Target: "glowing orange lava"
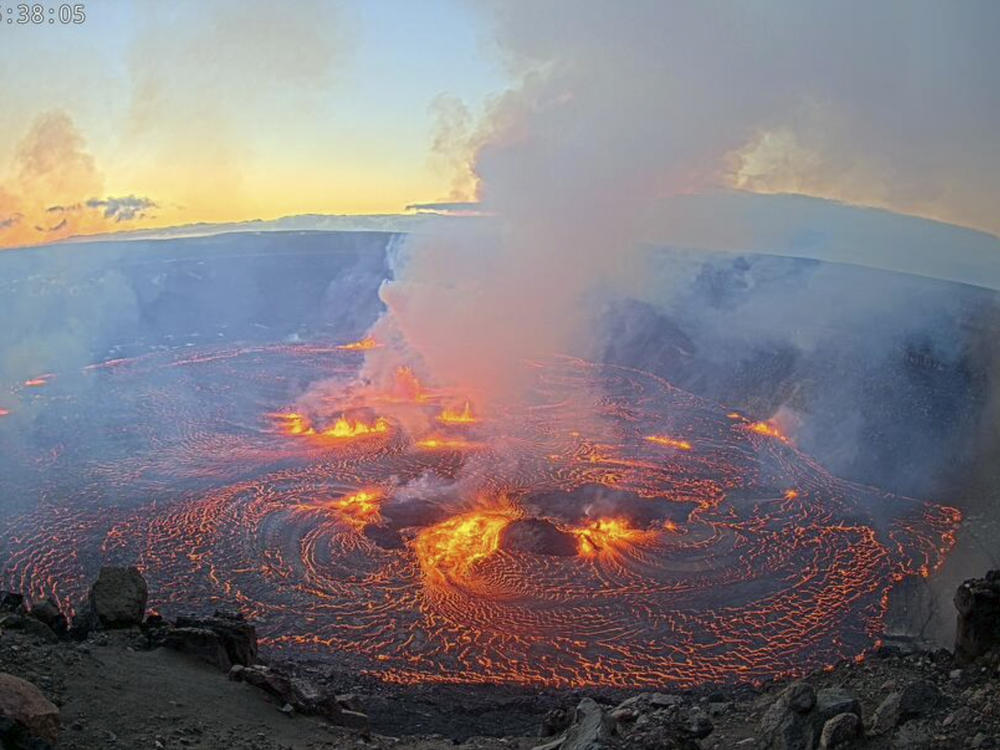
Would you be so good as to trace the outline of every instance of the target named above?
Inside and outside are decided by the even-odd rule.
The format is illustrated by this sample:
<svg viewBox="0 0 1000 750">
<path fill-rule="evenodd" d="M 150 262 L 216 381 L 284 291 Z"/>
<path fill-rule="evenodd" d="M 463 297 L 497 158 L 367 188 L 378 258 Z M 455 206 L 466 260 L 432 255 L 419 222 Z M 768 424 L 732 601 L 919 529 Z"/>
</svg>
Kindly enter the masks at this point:
<svg viewBox="0 0 1000 750">
<path fill-rule="evenodd" d="M 6 409 L 2 408 L 0 408 L 0 417 L 2 417 L 6 416 L 10 414 L 10 411 Z"/>
<path fill-rule="evenodd" d="M 415 446 L 422 449 L 435 450 L 466 450 L 479 447 L 479 444 L 458 438 L 453 438 L 438 436 L 432 436 L 415 442 Z"/>
<path fill-rule="evenodd" d="M 378 491 L 361 490 L 334 501 L 333 506 L 337 509 L 344 520 L 357 527 L 362 527 L 367 524 L 377 522 L 380 518 L 380 508 L 383 497 Z"/>
<path fill-rule="evenodd" d="M 627 519 L 622 518 L 594 519 L 581 528 L 573 529 L 572 533 L 577 536 L 580 554 L 585 557 L 593 557 L 603 553 L 617 551 L 621 549 L 650 539 L 654 533 L 634 528 Z"/>
<path fill-rule="evenodd" d="M 476 564 L 494 554 L 498 548 L 501 532 L 515 517 L 511 510 L 501 509 L 478 510 L 455 516 L 421 531 L 416 537 L 413 548 L 425 577 L 434 582 L 457 581 L 465 579 Z"/>
<path fill-rule="evenodd" d="M 690 442 L 683 440 L 676 439 L 661 435 L 652 435 L 644 437 L 646 441 L 680 450 L 689 451 L 693 448 Z"/>
<path fill-rule="evenodd" d="M 769 421 L 759 421 L 748 424 L 747 429 L 755 433 L 775 438 L 787 443 L 790 439 L 781 432 L 777 425 Z"/>
<path fill-rule="evenodd" d="M 438 415 L 437 420 L 443 423 L 450 424 L 473 424 L 481 421 L 472 413 L 470 402 L 467 400 L 461 410 L 455 409 L 445 409 Z"/>
<path fill-rule="evenodd" d="M 279 422 L 279 429 L 285 434 L 295 436 L 312 436 L 337 439 L 353 438 L 388 432 L 390 425 L 385 417 L 380 417 L 370 424 L 360 420 L 352 420 L 342 415 L 329 427 L 319 430 L 314 427 L 308 417 L 296 412 L 272 414 Z"/>
<path fill-rule="evenodd" d="M 340 350 L 351 351 L 359 351 L 370 350 L 378 347 L 379 346 L 375 339 L 367 335 L 366 337 L 354 342 L 337 346 L 336 348 Z"/>
<path fill-rule="evenodd" d="M 356 420 L 352 421 L 341 415 L 332 426 L 319 433 L 322 437 L 343 438 L 350 438 L 387 432 L 389 428 L 389 422 L 383 417 L 379 417 L 371 424 Z"/>
<path fill-rule="evenodd" d="M 52 376 L 48 374 L 32 378 L 24 381 L 24 386 L 29 387 L 38 387 L 46 385 L 48 381 Z"/>
</svg>

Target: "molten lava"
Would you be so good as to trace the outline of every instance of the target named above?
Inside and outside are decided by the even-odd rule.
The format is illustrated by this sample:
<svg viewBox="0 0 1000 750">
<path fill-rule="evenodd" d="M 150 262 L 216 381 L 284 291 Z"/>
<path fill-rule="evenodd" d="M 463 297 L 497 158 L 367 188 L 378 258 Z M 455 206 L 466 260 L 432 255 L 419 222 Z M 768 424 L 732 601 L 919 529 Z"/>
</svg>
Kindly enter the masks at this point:
<svg viewBox="0 0 1000 750">
<path fill-rule="evenodd" d="M 2 408 L 0 408 L 0 417 L 2 417 L 6 416 L 10 414 L 10 411 L 6 409 Z"/>
<path fill-rule="evenodd" d="M 687 451 L 693 450 L 690 442 L 661 435 L 649 435 L 644 438 L 646 441 L 680 450 Z"/>
<path fill-rule="evenodd" d="M 337 346 L 337 350 L 352 351 L 364 351 L 374 349 L 379 346 L 375 339 L 369 336 L 368 336 L 360 340 Z"/>
<path fill-rule="evenodd" d="M 343 519 L 352 525 L 360 528 L 369 523 L 377 523 L 380 519 L 380 509 L 383 498 L 379 492 L 371 490 L 363 490 L 345 496 L 333 502 L 333 507 L 337 509 Z"/>
<path fill-rule="evenodd" d="M 37 476 L 54 467 L 70 481 L 73 503 L 40 503 L 4 518 L 4 586 L 70 604 L 84 595 L 102 560 L 143 560 L 155 607 L 169 617 L 211 601 L 241 609 L 258 619 L 262 650 L 277 658 L 346 658 L 361 672 L 396 682 L 504 682 L 557 687 L 679 688 L 760 679 L 822 666 L 865 652 L 883 629 L 889 592 L 906 577 L 930 575 L 953 545 L 958 511 L 839 480 L 778 435 L 642 371 L 558 357 L 532 365 L 531 404 L 498 402 L 490 412 L 488 438 L 437 420 L 444 406 L 477 419 L 463 392 L 424 389 L 409 369 L 401 369 L 387 391 L 358 392 L 359 358 L 351 351 L 316 343 L 205 347 L 153 353 L 90 371 L 86 398 L 43 390 L 32 401 L 52 413 L 46 423 L 126 426 L 128 440 L 73 440 L 74 450 L 37 451 L 36 441 L 6 440 L 0 465 L 11 494 L 38 493 Z M 351 404 L 333 423 L 281 406 L 305 384 L 321 381 L 327 403 Z M 470 510 L 470 495 L 504 499 Z M 393 402 L 382 418 L 364 407 Z"/>
<path fill-rule="evenodd" d="M 444 450 L 459 451 L 468 450 L 480 447 L 478 443 L 472 442 L 464 439 L 439 436 L 430 436 L 417 441 L 416 440 L 415 447 L 427 450 Z"/>
<path fill-rule="evenodd" d="M 472 413 L 470 402 L 467 400 L 461 410 L 455 409 L 445 409 L 437 416 L 437 420 L 446 424 L 465 425 L 478 423 L 480 420 Z"/>
<path fill-rule="evenodd" d="M 789 443 L 789 438 L 783 434 L 777 425 L 770 421 L 760 421 L 747 424 L 747 429 L 754 433 L 774 438 L 786 443 Z"/>
<path fill-rule="evenodd" d="M 362 437 L 387 432 L 390 428 L 390 423 L 383 417 L 377 418 L 374 422 L 368 423 L 356 419 L 352 420 L 342 415 L 329 427 L 318 429 L 313 425 L 308 417 L 296 412 L 271 414 L 279 423 L 279 428 L 284 434 L 294 436 L 312 436 L 324 438 L 342 439 Z"/>
<path fill-rule="evenodd" d="M 592 520 L 582 527 L 571 531 L 578 537 L 579 551 L 583 557 L 593 557 L 599 554 L 617 552 L 627 547 L 647 541 L 656 535 L 652 532 L 634 528 L 626 518 L 609 518 Z"/>
<path fill-rule="evenodd" d="M 423 574 L 433 583 L 453 582 L 460 583 L 468 578 L 470 571 L 480 562 L 494 554 L 498 550 L 501 531 L 516 517 L 508 510 L 504 509 L 478 510 L 458 515 L 421 531 L 414 542 L 414 551 Z"/>
<path fill-rule="evenodd" d="M 373 423 L 368 423 L 358 420 L 350 420 L 341 415 L 332 426 L 323 430 L 319 433 L 322 437 L 339 438 L 352 438 L 387 432 L 390 426 L 388 421 L 383 417 L 379 417 Z"/>
<path fill-rule="evenodd" d="M 24 386 L 29 387 L 40 387 L 46 385 L 49 379 L 53 377 L 50 373 L 33 378 L 24 381 Z"/>
</svg>

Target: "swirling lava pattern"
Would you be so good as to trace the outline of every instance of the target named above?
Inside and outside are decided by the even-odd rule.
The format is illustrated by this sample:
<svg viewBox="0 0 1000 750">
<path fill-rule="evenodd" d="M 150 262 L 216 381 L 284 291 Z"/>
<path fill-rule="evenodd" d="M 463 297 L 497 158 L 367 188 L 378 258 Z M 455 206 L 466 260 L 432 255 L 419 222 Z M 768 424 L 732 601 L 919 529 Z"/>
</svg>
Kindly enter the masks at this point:
<svg viewBox="0 0 1000 750">
<path fill-rule="evenodd" d="M 769 426 L 761 427 L 646 373 L 563 358 L 530 366 L 536 383 L 527 403 L 476 417 L 459 395 L 431 391 L 414 396 L 406 421 L 372 403 L 386 428 L 342 440 L 290 429 L 273 415 L 294 412 L 296 397 L 315 381 L 350 383 L 364 355 L 343 347 L 302 344 L 163 353 L 93 366 L 72 389 L 62 374 L 32 396 L 38 408 L 60 413 L 59 437 L 16 455 L 22 492 L 39 496 L 37 507 L 12 519 L 3 547 L 8 583 L 75 602 L 102 561 L 137 562 L 149 578 L 155 606 L 167 614 L 208 606 L 236 606 L 255 619 L 271 652 L 330 656 L 393 681 L 502 681 L 556 686 L 696 684 L 748 680 L 820 666 L 865 651 L 878 636 L 891 587 L 907 575 L 927 575 L 948 551 L 958 512 L 837 480 Z M 552 533 L 571 542 L 570 554 L 540 554 L 503 544 L 504 532 L 515 518 L 545 518 Z M 414 501 L 399 499 L 418 485 L 427 490 Z"/>
</svg>

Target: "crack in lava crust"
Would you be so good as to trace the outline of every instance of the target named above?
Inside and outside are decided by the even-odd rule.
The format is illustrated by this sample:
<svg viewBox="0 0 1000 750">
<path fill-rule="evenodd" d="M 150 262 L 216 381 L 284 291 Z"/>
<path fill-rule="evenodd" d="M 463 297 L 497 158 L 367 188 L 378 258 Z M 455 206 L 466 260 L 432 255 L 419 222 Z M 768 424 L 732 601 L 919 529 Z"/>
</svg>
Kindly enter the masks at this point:
<svg viewBox="0 0 1000 750">
<path fill-rule="evenodd" d="M 838 480 L 778 435 L 646 373 L 562 358 L 539 364 L 529 405 L 450 424 L 436 417 L 462 395 L 441 393 L 419 399 L 438 444 L 431 450 L 398 422 L 356 439 L 328 442 L 282 434 L 266 416 L 291 411 L 293 400 L 310 382 L 333 378 L 347 384 L 358 370 L 359 354 L 334 346 L 278 345 L 151 355 L 89 368 L 86 404 L 64 393 L 45 403 L 94 441 L 53 438 L 49 450 L 31 452 L 9 439 L 24 491 L 40 495 L 39 507 L 10 521 L 3 548 L 9 584 L 76 602 L 102 561 L 139 561 L 165 614 L 207 606 L 238 606 L 257 620 L 267 648 L 287 654 L 330 655 L 394 681 L 518 682 L 556 686 L 696 684 L 756 679 L 813 668 L 864 652 L 879 634 L 889 589 L 906 575 L 928 575 L 951 546 L 959 512 Z M 523 518 L 544 519 L 547 531 L 569 545 L 569 553 L 540 554 L 500 543 L 508 523 Z M 428 473 L 478 488 L 474 498 L 430 497 L 417 513 L 392 492 Z"/>
</svg>

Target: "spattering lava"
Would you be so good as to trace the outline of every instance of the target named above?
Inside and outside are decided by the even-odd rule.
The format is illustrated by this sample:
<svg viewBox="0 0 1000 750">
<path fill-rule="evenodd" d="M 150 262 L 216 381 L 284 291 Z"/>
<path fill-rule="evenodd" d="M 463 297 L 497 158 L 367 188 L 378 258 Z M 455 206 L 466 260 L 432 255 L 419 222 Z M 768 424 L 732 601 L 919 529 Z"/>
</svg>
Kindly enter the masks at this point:
<svg viewBox="0 0 1000 750">
<path fill-rule="evenodd" d="M 139 563 L 150 582 L 153 606 L 165 613 L 236 606 L 257 621 L 267 649 L 289 655 L 325 656 L 394 681 L 513 682 L 555 686 L 697 684 L 749 680 L 821 666 L 865 651 L 879 635 L 891 587 L 905 576 L 928 574 L 952 545 L 958 511 L 836 480 L 778 433 L 639 371 L 561 358 L 531 366 L 538 379 L 526 402 L 477 414 L 460 393 L 429 391 L 407 369 L 360 413 L 338 407 L 323 416 L 295 403 L 306 387 L 319 380 L 347 390 L 360 366 L 359 348 L 303 344 L 191 350 L 114 361 L 54 380 L 35 405 L 50 410 L 59 434 L 36 434 L 30 442 L 0 424 L 0 450 L 11 496 L 32 498 L 35 508 L 15 516 L 0 536 L 8 586 L 75 603 L 102 563 Z M 401 403 L 424 419 L 398 419 L 393 410 Z"/>
</svg>

